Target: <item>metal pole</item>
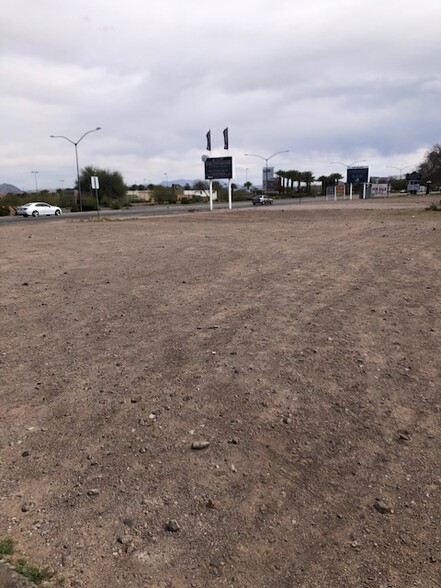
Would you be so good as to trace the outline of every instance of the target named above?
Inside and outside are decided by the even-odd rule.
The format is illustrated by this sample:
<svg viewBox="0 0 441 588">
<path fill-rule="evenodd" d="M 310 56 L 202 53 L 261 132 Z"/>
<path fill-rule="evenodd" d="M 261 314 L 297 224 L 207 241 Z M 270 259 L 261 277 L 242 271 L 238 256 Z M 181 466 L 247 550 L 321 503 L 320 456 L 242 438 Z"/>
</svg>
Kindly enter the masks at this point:
<svg viewBox="0 0 441 588">
<path fill-rule="evenodd" d="M 209 208 L 211 212 L 213 209 L 213 199 L 212 184 L 212 180 L 210 180 L 209 183 Z"/>
<path fill-rule="evenodd" d="M 256 154 L 250 154 L 246 153 L 243 155 L 247 156 L 251 156 L 258 157 L 264 160 L 266 165 L 265 170 L 265 176 L 263 184 L 264 184 L 265 188 L 265 192 L 267 192 L 267 185 L 268 161 L 276 155 L 289 152 L 289 150 L 285 150 L 274 153 L 270 157 L 266 158 L 260 155 Z"/>
<path fill-rule="evenodd" d="M 80 181 L 79 167 L 78 158 L 78 152 L 77 147 L 84 137 L 89 134 L 93 132 L 101 130 L 101 126 L 86 132 L 75 142 L 65 136 L 58 136 L 50 135 L 50 138 L 62 138 L 74 145 L 75 149 L 76 164 L 79 199 L 80 211 L 82 211 L 82 195 Z"/>
<path fill-rule="evenodd" d="M 80 212 L 82 212 L 82 196 L 80 180 L 79 166 L 78 157 L 77 143 L 74 143 L 76 160 L 77 178 L 78 187 L 79 205 Z"/>
<path fill-rule="evenodd" d="M 268 194 L 268 162 L 269 158 L 267 159 L 265 159 L 265 194 Z"/>
<path fill-rule="evenodd" d="M 36 188 L 36 192 L 39 194 L 37 178 L 37 174 L 40 172 L 36 171 L 31 171 L 32 174 L 34 174 Z"/>
</svg>

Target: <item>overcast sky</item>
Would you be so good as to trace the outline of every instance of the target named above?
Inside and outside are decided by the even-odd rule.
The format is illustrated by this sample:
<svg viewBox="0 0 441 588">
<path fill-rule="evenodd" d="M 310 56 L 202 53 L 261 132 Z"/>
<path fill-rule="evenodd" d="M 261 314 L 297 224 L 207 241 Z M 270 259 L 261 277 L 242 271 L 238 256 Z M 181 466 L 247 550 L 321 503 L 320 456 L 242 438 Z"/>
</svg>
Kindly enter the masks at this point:
<svg viewBox="0 0 441 588">
<path fill-rule="evenodd" d="M 202 155 L 207 154 L 205 137 L 209 128 L 212 134 L 212 156 L 233 155 L 236 182 L 261 183 L 263 159 L 243 155 L 250 152 L 266 158 L 279 151 L 290 150 L 269 160 L 274 169 L 310 170 L 317 176 L 346 170 L 343 165 L 365 159 L 372 175 L 399 174 L 398 168 L 420 164 L 427 149 L 441 141 L 441 0 L 272 0 L 68 0 L 3 0 L 1 21 L 0 180 L 26 190 L 35 189 L 35 170 L 40 188 L 72 187 L 76 178 L 75 147 L 63 139 L 51 139 L 49 135 L 63 135 L 75 142 L 87 131 L 100 126 L 102 130 L 87 135 L 78 146 L 80 167 L 91 165 L 121 172 L 127 184 L 203 178 Z M 222 130 L 229 127 L 230 152 L 223 150 Z"/>
</svg>

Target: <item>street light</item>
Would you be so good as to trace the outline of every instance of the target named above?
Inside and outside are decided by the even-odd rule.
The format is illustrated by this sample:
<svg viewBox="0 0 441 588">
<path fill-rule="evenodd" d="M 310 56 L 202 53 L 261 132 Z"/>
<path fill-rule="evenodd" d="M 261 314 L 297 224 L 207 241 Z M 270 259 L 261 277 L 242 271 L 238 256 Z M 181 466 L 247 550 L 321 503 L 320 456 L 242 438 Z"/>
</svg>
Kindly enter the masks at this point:
<svg viewBox="0 0 441 588">
<path fill-rule="evenodd" d="M 264 160 L 266 165 L 265 166 L 265 189 L 264 187 L 265 193 L 267 192 L 268 182 L 268 161 L 278 154 L 285 153 L 289 152 L 289 150 L 284 150 L 275 153 L 268 157 L 267 158 L 257 154 L 249 154 L 245 153 L 244 155 L 246 156 L 250 156 L 257 157 Z"/>
<path fill-rule="evenodd" d="M 352 164 L 347 164 L 343 162 L 331 162 L 331 164 L 337 164 L 345 166 L 346 168 L 347 175 L 346 176 L 346 180 L 347 182 L 348 173 L 348 169 L 357 163 L 365 162 L 367 160 L 363 159 L 361 160 L 357 160 L 351 163 Z M 352 183 L 350 184 L 349 193 L 350 198 L 352 201 Z"/>
<path fill-rule="evenodd" d="M 400 173 L 400 181 L 402 178 L 402 174 L 403 170 L 409 167 L 415 167 L 411 164 L 409 165 L 407 165 L 401 168 L 394 166 L 385 166 L 388 168 L 392 168 L 398 170 Z"/>
<path fill-rule="evenodd" d="M 347 169 L 351 167 L 357 163 L 365 162 L 367 160 L 363 159 L 361 160 L 357 160 L 351 163 L 352 164 L 348 164 L 341 162 L 331 162 L 331 164 L 337 164 L 345 166 Z"/>
<path fill-rule="evenodd" d="M 82 211 L 82 194 L 81 190 L 80 179 L 78 159 L 78 152 L 77 147 L 84 137 L 90 133 L 101 130 L 101 126 L 86 132 L 76 142 L 72 140 L 65 136 L 58 136 L 50 135 L 50 138 L 62 138 L 74 145 L 75 149 L 77 176 L 78 187 L 79 201 L 80 211 Z"/>
<path fill-rule="evenodd" d="M 31 171 L 32 175 L 33 173 L 35 178 L 36 192 L 39 194 L 37 178 L 37 174 L 40 172 L 36 171 Z"/>
</svg>

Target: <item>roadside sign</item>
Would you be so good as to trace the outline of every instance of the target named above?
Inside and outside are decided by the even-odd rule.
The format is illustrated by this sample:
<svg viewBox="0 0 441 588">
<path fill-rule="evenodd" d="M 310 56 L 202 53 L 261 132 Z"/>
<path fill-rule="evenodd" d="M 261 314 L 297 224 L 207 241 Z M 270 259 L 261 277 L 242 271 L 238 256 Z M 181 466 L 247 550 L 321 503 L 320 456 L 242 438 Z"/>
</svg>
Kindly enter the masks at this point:
<svg viewBox="0 0 441 588">
<path fill-rule="evenodd" d="M 341 183 L 338 183 L 335 187 L 335 193 L 337 197 L 344 197 L 345 195 L 345 184 Z"/>
<path fill-rule="evenodd" d="M 347 170 L 347 184 L 359 184 L 368 182 L 369 168 L 367 167 L 349 167 Z"/>
<path fill-rule="evenodd" d="M 205 179 L 211 180 L 216 179 L 229 179 L 233 178 L 233 168 L 232 157 L 218 157 L 216 158 L 206 158 L 204 162 L 205 166 Z"/>
</svg>

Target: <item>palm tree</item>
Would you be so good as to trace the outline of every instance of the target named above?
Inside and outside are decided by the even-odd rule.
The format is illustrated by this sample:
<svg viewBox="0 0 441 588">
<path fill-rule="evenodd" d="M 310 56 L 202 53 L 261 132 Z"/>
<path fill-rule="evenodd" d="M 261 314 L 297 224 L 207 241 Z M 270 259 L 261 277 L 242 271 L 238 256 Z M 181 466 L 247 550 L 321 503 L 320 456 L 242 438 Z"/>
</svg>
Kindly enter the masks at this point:
<svg viewBox="0 0 441 588">
<path fill-rule="evenodd" d="M 279 177 L 280 180 L 281 190 L 283 193 L 285 190 L 285 183 L 287 183 L 287 176 L 285 171 L 281 170 L 278 170 L 275 175 Z"/>
<path fill-rule="evenodd" d="M 306 171 L 302 172 L 302 181 L 306 183 L 306 193 L 310 195 L 311 189 L 311 183 L 315 181 L 315 179 L 314 174 L 310 171 Z"/>
<path fill-rule="evenodd" d="M 299 182 L 299 176 L 300 172 L 297 170 L 288 170 L 286 173 L 287 180 L 288 180 L 290 184 L 289 190 L 292 194 L 294 183 L 295 181 Z"/>
<path fill-rule="evenodd" d="M 247 180 L 244 184 L 244 188 L 249 192 L 252 186 L 252 182 L 248 181 Z"/>
<path fill-rule="evenodd" d="M 322 196 L 325 195 L 325 188 L 328 181 L 328 176 L 324 175 L 322 175 L 316 179 L 321 182 L 321 194 Z"/>
<path fill-rule="evenodd" d="M 339 180 L 343 179 L 344 176 L 337 172 L 338 173 L 334 173 L 329 176 L 328 177 L 329 182 L 335 185 L 337 184 Z"/>
</svg>

